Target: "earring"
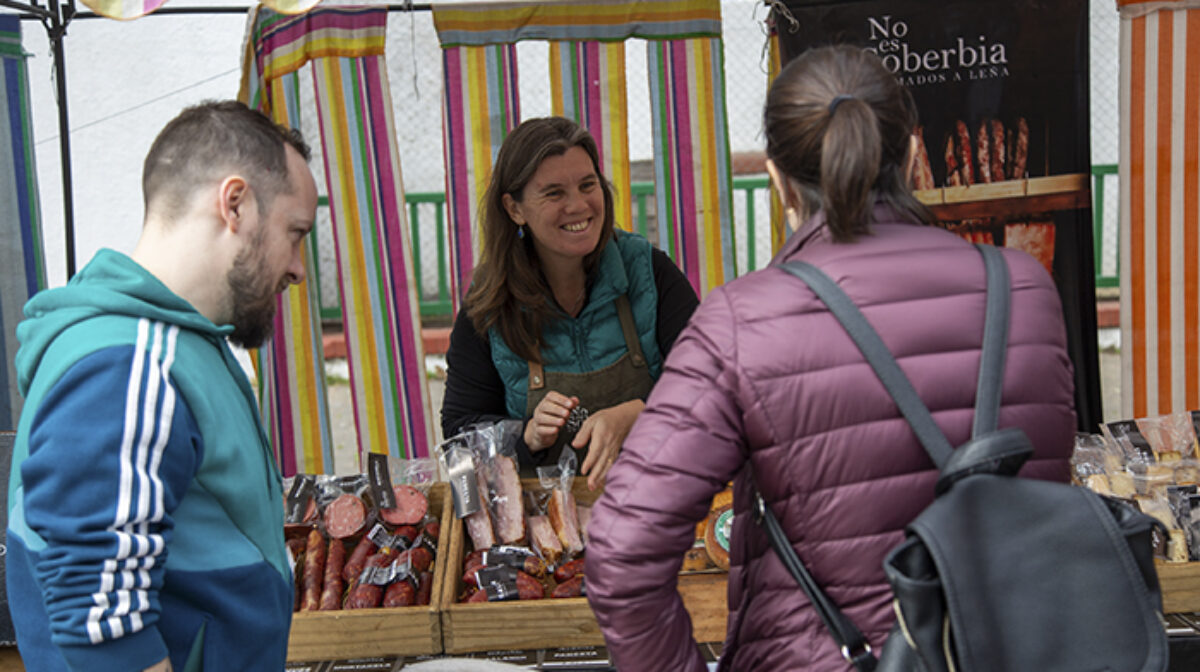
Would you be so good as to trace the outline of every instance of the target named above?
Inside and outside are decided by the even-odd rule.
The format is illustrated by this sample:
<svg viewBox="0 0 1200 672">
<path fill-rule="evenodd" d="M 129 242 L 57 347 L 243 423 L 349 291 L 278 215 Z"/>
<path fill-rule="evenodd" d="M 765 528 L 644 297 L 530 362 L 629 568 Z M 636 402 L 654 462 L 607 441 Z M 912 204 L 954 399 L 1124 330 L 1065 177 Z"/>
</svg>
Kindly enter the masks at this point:
<svg viewBox="0 0 1200 672">
<path fill-rule="evenodd" d="M 519 239 L 524 239 L 525 235 L 524 225 L 517 225 L 517 235 Z"/>
<path fill-rule="evenodd" d="M 788 227 L 793 231 L 797 230 L 803 223 L 800 219 L 800 215 L 797 209 L 793 207 L 787 207 L 784 211 L 785 220 Z"/>
</svg>

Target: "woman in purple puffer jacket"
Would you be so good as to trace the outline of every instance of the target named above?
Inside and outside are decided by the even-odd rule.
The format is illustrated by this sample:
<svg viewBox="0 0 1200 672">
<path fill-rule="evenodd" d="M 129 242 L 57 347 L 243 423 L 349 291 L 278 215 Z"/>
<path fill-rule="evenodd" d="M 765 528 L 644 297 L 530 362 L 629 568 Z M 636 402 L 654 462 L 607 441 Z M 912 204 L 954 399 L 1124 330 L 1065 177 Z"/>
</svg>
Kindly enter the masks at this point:
<svg viewBox="0 0 1200 672">
<path fill-rule="evenodd" d="M 676 586 L 677 571 L 714 494 L 734 480 L 734 509 L 726 639 L 719 670 L 849 670 L 817 614 L 751 518 L 751 471 L 798 554 L 824 589 L 879 649 L 894 621 L 882 564 L 885 554 L 902 540 L 904 526 L 932 501 L 936 470 L 887 393 L 842 327 L 804 283 L 774 266 L 801 259 L 823 269 L 855 302 L 892 352 L 952 445 L 969 439 L 984 320 L 985 276 L 981 254 L 961 238 L 927 224 L 930 215 L 911 193 L 907 178 L 917 121 L 911 99 L 873 54 L 846 46 L 812 49 L 789 64 L 771 86 L 765 110 L 768 171 L 784 202 L 791 236 L 769 267 L 711 291 L 676 342 L 647 406 L 629 435 L 590 521 L 586 569 L 588 596 L 619 670 L 705 670 Z M 1073 381 L 1059 296 L 1043 266 L 1023 252 L 1004 250 L 1012 283 L 1012 315 L 999 426 L 1023 428 L 1037 450 L 1021 473 L 1033 477 L 1066 481 L 1075 423 Z"/>
</svg>

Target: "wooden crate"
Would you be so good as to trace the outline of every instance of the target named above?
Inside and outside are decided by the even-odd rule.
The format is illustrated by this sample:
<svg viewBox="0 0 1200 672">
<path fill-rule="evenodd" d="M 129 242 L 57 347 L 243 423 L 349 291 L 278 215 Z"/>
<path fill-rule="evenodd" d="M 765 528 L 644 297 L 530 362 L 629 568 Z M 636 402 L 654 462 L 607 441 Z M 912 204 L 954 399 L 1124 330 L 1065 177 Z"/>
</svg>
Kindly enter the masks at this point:
<svg viewBox="0 0 1200 672">
<path fill-rule="evenodd" d="M 451 515 L 449 546 L 445 555 L 447 563 L 441 598 L 444 652 L 451 654 L 503 649 L 536 649 L 560 647 L 603 645 L 604 640 L 586 597 L 464 604 L 457 603 L 456 598 L 463 590 L 462 569 L 469 542 L 462 522 Z M 696 639 L 701 642 L 719 642 L 725 639 L 727 573 L 722 572 L 680 575 L 679 591 L 692 618 Z M 578 504 L 591 505 L 601 493 L 587 489 L 586 479 L 576 478 L 572 490 Z M 537 480 L 527 480 L 522 483 L 527 488 L 539 488 Z"/>
<path fill-rule="evenodd" d="M 1200 612 L 1200 562 L 1175 563 L 1155 562 L 1163 599 L 1163 613 Z"/>
<path fill-rule="evenodd" d="M 286 659 L 293 661 L 337 660 L 380 656 L 433 654 L 442 652 L 441 597 L 447 563 L 450 521 L 454 520 L 449 487 L 444 482 L 434 483 L 429 495 L 429 508 L 432 515 L 441 521 L 434 568 L 430 605 L 393 608 L 294 613 Z"/>
</svg>

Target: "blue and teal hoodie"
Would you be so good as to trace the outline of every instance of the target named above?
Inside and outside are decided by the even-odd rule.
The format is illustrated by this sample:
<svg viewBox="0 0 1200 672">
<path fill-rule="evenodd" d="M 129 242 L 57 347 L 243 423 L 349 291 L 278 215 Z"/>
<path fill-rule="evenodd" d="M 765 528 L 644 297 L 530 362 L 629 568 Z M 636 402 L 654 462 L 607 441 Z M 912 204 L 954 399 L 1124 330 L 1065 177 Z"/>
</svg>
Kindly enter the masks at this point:
<svg viewBox="0 0 1200 672">
<path fill-rule="evenodd" d="M 126 255 L 104 249 L 64 287 L 41 292 L 29 301 L 17 333 L 20 345 L 16 360 L 20 389 L 26 400 L 18 428 L 9 485 L 7 590 L 22 659 L 30 670 L 140 670 L 169 655 L 174 670 L 280 670 L 284 667 L 293 600 L 292 572 L 284 543 L 281 481 L 258 413 L 253 390 L 224 339 L 232 327 L 217 327 Z"/>
</svg>

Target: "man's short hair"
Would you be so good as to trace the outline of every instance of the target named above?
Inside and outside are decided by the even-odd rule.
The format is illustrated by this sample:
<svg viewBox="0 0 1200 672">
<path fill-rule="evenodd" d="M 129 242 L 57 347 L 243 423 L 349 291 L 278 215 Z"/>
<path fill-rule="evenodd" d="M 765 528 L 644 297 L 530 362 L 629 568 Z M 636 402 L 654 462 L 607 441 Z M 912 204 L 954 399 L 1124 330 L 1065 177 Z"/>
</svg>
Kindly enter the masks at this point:
<svg viewBox="0 0 1200 672">
<path fill-rule="evenodd" d="M 180 215 L 194 190 L 199 186 L 222 179 L 232 173 L 241 173 L 254 190 L 260 212 L 267 207 L 274 197 L 290 188 L 285 146 L 290 145 L 308 161 L 311 154 L 299 131 L 275 124 L 266 116 L 237 101 L 206 101 L 185 109 L 165 126 L 155 140 L 144 161 L 142 182 L 145 208 L 149 212 L 152 203 L 161 215 L 171 217 Z"/>
</svg>

